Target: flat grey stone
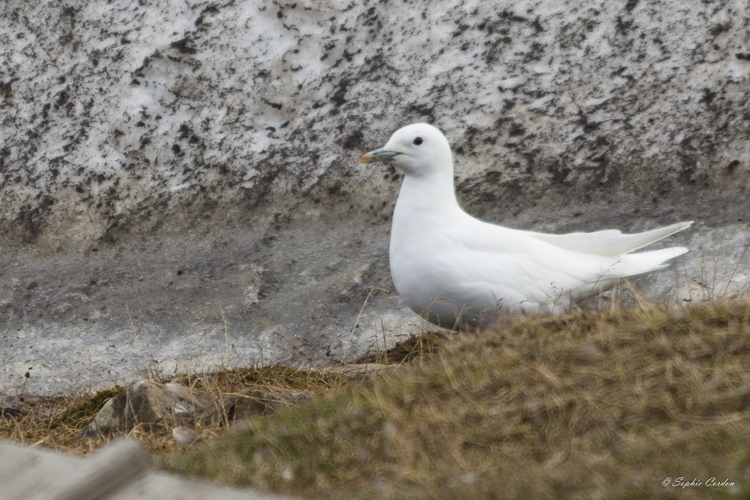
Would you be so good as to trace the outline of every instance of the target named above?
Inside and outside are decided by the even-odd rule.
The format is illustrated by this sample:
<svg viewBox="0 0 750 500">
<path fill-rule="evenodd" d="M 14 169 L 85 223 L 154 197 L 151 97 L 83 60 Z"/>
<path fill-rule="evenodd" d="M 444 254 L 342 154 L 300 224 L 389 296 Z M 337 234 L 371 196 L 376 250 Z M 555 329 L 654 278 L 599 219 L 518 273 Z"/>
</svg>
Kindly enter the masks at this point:
<svg viewBox="0 0 750 500">
<path fill-rule="evenodd" d="M 134 441 L 120 440 L 112 443 L 88 458 L 74 457 L 36 448 L 31 448 L 0 441 L 0 500 L 76 500 L 197 499 L 218 498 L 230 500 L 292 500 L 286 497 L 262 493 L 248 489 L 235 489 L 187 480 L 149 470 L 150 458 L 140 445 Z"/>
</svg>

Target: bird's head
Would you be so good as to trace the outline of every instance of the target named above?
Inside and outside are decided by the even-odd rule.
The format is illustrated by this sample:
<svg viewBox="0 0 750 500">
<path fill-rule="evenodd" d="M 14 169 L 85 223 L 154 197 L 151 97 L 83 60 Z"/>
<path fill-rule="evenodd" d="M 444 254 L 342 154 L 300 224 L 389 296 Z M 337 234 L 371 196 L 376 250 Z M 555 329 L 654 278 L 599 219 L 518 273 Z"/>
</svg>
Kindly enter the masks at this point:
<svg viewBox="0 0 750 500">
<path fill-rule="evenodd" d="M 383 148 L 369 152 L 361 157 L 360 163 L 373 163 L 387 160 L 406 175 L 416 176 L 420 177 L 437 173 L 448 173 L 452 176 L 453 165 L 450 145 L 444 135 L 434 126 L 423 123 L 418 123 L 406 126 L 396 131 Z"/>
</svg>

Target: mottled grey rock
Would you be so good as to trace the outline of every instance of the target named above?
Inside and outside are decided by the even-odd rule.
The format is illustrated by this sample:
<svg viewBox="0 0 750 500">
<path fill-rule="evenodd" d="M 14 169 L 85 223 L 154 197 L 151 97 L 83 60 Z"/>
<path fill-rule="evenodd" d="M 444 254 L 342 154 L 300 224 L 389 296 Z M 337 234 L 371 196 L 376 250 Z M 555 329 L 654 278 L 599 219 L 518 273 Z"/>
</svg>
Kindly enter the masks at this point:
<svg viewBox="0 0 750 500">
<path fill-rule="evenodd" d="M 158 429 L 178 428 L 184 426 L 196 426 L 209 427 L 219 422 L 237 422 L 255 416 L 266 415 L 313 397 L 313 393 L 309 391 L 272 392 L 251 388 L 228 394 L 217 394 L 196 390 L 178 383 L 169 383 L 163 384 L 150 380 L 143 380 L 130 384 L 114 397 L 106 402 L 96 415 L 91 423 L 81 432 L 81 437 L 110 436 L 117 433 L 126 434 L 136 427 L 146 428 L 151 431 Z M 351 370 L 345 374 L 353 376 L 363 375 L 365 370 L 360 374 Z M 368 372 L 375 372 L 372 367 Z"/>
<path fill-rule="evenodd" d="M 657 300 L 692 299 L 746 293 L 750 264 L 746 255 L 750 158 L 750 16 L 733 2 L 480 1 L 462 0 L 435 5 L 421 2 L 286 2 L 76 0 L 54 3 L 7 0 L 0 5 L 0 370 L 6 393 L 17 393 L 28 366 L 35 367 L 26 390 L 43 395 L 131 379 L 139 369 L 157 369 L 162 373 L 229 365 L 277 362 L 321 364 L 384 347 L 417 330 L 414 317 L 394 294 L 368 293 L 376 287 L 389 289 L 387 254 L 389 218 L 400 180 L 393 168 L 358 166 L 359 154 L 382 145 L 396 128 L 416 120 L 441 126 L 454 147 L 459 199 L 472 214 L 509 226 L 547 231 L 588 231 L 615 227 L 634 232 L 679 220 L 698 220 L 694 230 L 664 243 L 689 246 L 693 251 L 669 271 L 637 283 Z"/>
<path fill-rule="evenodd" d="M 108 436 L 114 433 L 127 433 L 137 426 L 153 431 L 158 427 L 174 426 L 184 423 L 194 423 L 199 420 L 206 421 L 220 418 L 217 414 L 221 408 L 219 402 L 212 395 L 197 391 L 176 383 L 162 384 L 147 379 L 128 385 L 118 395 L 107 401 L 91 423 L 82 431 L 82 436 Z"/>
</svg>

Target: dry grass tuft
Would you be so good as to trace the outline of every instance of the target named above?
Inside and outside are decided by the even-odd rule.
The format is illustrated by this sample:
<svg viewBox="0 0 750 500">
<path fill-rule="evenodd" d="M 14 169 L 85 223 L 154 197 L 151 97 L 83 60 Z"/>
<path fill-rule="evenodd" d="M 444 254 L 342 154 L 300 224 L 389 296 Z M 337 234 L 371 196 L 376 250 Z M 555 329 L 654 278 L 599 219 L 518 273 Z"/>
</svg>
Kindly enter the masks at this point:
<svg viewBox="0 0 750 500">
<path fill-rule="evenodd" d="M 428 331 L 416 336 L 412 337 L 398 343 L 391 349 L 363 356 L 357 359 L 354 363 L 357 364 L 374 363 L 391 364 L 420 364 L 438 352 L 443 342 L 449 338 L 447 331 Z"/>
<path fill-rule="evenodd" d="M 77 453 L 87 453 L 98 447 L 95 442 L 78 440 L 78 434 L 93 418 L 96 413 L 106 401 L 117 394 L 122 388 L 118 386 L 113 389 L 102 391 L 92 396 L 77 395 L 70 397 L 46 398 L 34 398 L 24 402 L 5 415 L 0 416 L 0 437 L 23 443 L 45 446 L 56 450 Z"/>
<path fill-rule="evenodd" d="M 81 394 L 71 397 L 49 398 L 34 398 L 14 407 L 14 412 L 0 416 L 0 437 L 27 444 L 40 445 L 57 450 L 79 454 L 86 454 L 106 444 L 118 436 L 114 435 L 86 435 L 82 432 L 108 400 L 116 396 L 124 389 L 118 386 L 92 395 Z M 199 422 L 196 430 L 205 438 L 213 437 L 227 428 L 230 420 L 223 405 L 224 397 L 245 390 L 257 390 L 272 394 L 294 391 L 308 391 L 318 395 L 337 390 L 351 378 L 339 373 L 325 373 L 297 370 L 282 366 L 225 370 L 211 374 L 183 376 L 181 382 L 195 390 L 211 394 L 214 406 L 221 418 L 216 418 L 209 422 Z M 156 426 L 138 425 L 126 434 L 138 439 L 158 457 L 165 457 L 182 449 L 172 436 L 172 428 L 180 423 L 175 420 Z"/>
<path fill-rule="evenodd" d="M 528 318 L 434 344 L 431 359 L 407 370 L 345 387 L 319 399 L 270 416 L 251 420 L 250 430 L 228 432 L 216 440 L 171 461 L 172 467 L 190 475 L 311 497 L 332 498 L 729 498 L 750 497 L 750 302 L 728 302 L 676 310 L 652 306 L 629 310 L 582 311 L 552 318 Z M 677 487 L 661 485 L 668 478 L 700 479 L 702 486 Z M 710 478 L 733 481 L 735 486 L 706 486 Z"/>
</svg>

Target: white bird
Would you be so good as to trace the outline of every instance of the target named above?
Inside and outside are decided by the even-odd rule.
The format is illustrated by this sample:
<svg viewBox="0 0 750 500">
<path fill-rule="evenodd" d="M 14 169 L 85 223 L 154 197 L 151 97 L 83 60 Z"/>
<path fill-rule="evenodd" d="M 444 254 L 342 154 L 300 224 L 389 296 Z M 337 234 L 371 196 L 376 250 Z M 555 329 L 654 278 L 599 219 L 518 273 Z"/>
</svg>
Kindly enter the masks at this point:
<svg viewBox="0 0 750 500">
<path fill-rule="evenodd" d="M 453 161 L 449 143 L 442 133 L 432 125 L 417 123 L 397 130 L 384 147 L 363 155 L 359 163 L 370 163 L 388 160 L 405 175 L 393 214 L 390 242 L 390 267 L 395 289 L 410 308 L 433 323 L 448 328 L 466 324 L 490 326 L 504 313 L 554 313 L 567 310 L 574 304 L 614 287 L 619 279 L 641 276 L 666 267 L 665 262 L 687 252 L 687 248 L 677 247 L 632 254 L 636 250 L 689 227 L 693 222 L 683 222 L 637 234 L 623 234 L 617 230 L 555 235 L 512 229 L 482 221 L 466 213 L 459 205 L 455 194 Z"/>
</svg>

